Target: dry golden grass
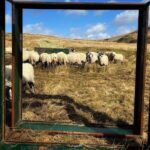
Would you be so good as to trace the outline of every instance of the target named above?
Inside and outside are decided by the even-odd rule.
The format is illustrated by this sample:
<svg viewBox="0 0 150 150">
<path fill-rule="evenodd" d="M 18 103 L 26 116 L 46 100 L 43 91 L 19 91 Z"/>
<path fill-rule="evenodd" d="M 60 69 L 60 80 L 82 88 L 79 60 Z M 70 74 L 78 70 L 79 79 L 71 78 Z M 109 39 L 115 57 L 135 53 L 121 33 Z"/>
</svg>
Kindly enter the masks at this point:
<svg viewBox="0 0 150 150">
<path fill-rule="evenodd" d="M 105 50 L 103 51 L 112 50 L 124 54 L 127 60 L 124 64 L 110 64 L 106 69 L 92 65 L 88 65 L 83 68 L 78 68 L 67 66 L 68 67 L 61 66 L 51 69 L 42 69 L 39 67 L 35 68 L 35 83 L 36 93 L 34 97 L 29 94 L 23 95 L 23 112 L 22 116 L 24 120 L 44 121 L 51 122 L 55 122 L 71 124 L 79 124 L 83 125 L 96 124 L 110 124 L 114 125 L 127 124 L 131 125 L 133 122 L 134 96 L 135 68 L 136 58 L 135 60 L 136 44 L 130 44 L 110 42 L 71 40 L 57 38 L 45 36 L 35 35 L 37 36 L 29 35 L 25 35 L 24 40 L 24 47 L 27 47 L 31 49 L 35 47 L 61 47 L 74 47 L 76 51 L 80 51 L 85 52 L 89 50 L 95 51 L 100 50 Z M 97 144 L 110 143 L 106 140 L 100 140 L 99 138 L 91 137 L 82 137 L 58 135 L 53 136 L 41 134 L 37 136 L 35 132 L 32 137 L 32 140 L 42 140 L 44 135 L 48 140 L 54 141 L 69 142 L 77 141 L 80 144 L 90 144 L 92 139 L 92 142 Z M 145 103 L 144 107 L 145 113 L 145 131 L 147 131 L 148 109 L 148 102 L 150 79 L 150 45 L 148 45 L 147 63 L 145 97 Z M 9 40 L 7 40 L 8 47 L 9 45 Z M 5 39 L 9 39 L 8 37 Z"/>
<path fill-rule="evenodd" d="M 88 66 L 83 69 L 69 67 L 65 68 L 64 66 L 57 67 L 56 69 L 50 70 L 45 70 L 38 68 L 35 69 L 36 93 L 35 97 L 31 97 L 27 96 L 23 100 L 23 102 L 31 104 L 23 111 L 23 119 L 29 119 L 29 115 L 25 115 L 30 113 L 30 111 L 35 114 L 30 119 L 54 122 L 60 122 L 82 124 L 94 123 L 98 124 L 106 122 L 110 122 L 114 124 L 123 121 L 126 123 L 132 124 L 133 113 L 134 79 L 134 68 L 129 67 L 129 64 L 118 65 L 114 64 L 110 64 L 106 70 L 106 71 L 102 68 L 96 68 L 92 66 Z M 130 68 L 128 70 L 125 68 Z"/>
<path fill-rule="evenodd" d="M 94 41 L 88 40 L 79 40 L 67 39 L 50 36 L 42 35 L 36 35 L 28 34 L 24 34 L 23 41 L 23 46 L 27 48 L 32 49 L 35 47 L 39 47 L 54 48 L 74 47 L 78 50 L 83 51 L 86 49 L 87 50 L 91 50 L 91 49 L 95 51 L 100 50 L 114 50 L 135 51 L 136 47 L 136 44 L 134 43 L 121 43 L 100 41 L 92 40 Z M 6 34 L 6 46 L 9 47 L 11 46 L 11 34 Z M 150 44 L 148 44 L 148 48 L 150 51 Z"/>
</svg>

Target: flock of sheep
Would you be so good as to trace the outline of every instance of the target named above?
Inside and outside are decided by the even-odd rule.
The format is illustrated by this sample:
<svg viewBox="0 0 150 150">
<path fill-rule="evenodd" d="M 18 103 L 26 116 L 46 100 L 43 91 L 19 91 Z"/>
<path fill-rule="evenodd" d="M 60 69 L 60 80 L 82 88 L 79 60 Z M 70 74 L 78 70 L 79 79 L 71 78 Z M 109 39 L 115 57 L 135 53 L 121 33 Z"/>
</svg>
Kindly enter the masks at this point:
<svg viewBox="0 0 150 150">
<path fill-rule="evenodd" d="M 124 56 L 115 52 L 89 52 L 85 53 L 79 52 L 75 52 L 74 50 L 70 50 L 69 54 L 65 54 L 64 52 L 52 53 L 51 54 L 45 53 L 41 53 L 39 56 L 38 52 L 34 51 L 30 51 L 24 50 L 23 53 L 23 62 L 28 62 L 32 64 L 33 66 L 36 65 L 40 64 L 44 67 L 53 67 L 59 65 L 68 65 L 66 64 L 74 65 L 83 66 L 88 63 L 95 63 L 100 65 L 101 66 L 106 66 L 113 62 L 115 63 L 117 62 L 121 62 L 121 64 L 124 60 Z"/>
<path fill-rule="evenodd" d="M 55 67 L 58 65 L 68 65 L 68 64 L 72 66 L 73 65 L 80 66 L 84 67 L 85 64 L 91 64 L 95 63 L 101 66 L 108 66 L 110 62 L 111 63 L 121 62 L 122 64 L 124 61 L 124 56 L 115 52 L 109 51 L 111 52 L 90 52 L 84 53 L 80 52 L 76 52 L 72 49 L 73 50 L 70 50 L 69 54 L 65 54 L 64 52 L 53 53 L 49 54 L 47 53 L 43 53 L 39 55 L 38 52 L 34 51 L 28 51 L 25 49 L 23 49 L 23 63 L 22 82 L 22 89 L 25 94 L 26 90 L 27 90 L 34 94 L 35 92 L 34 86 L 35 82 L 34 77 L 34 70 L 33 66 L 40 64 L 43 68 Z M 6 65 L 5 68 L 5 84 L 6 98 L 9 100 L 13 99 L 12 98 L 12 73 L 12 65 Z"/>
</svg>

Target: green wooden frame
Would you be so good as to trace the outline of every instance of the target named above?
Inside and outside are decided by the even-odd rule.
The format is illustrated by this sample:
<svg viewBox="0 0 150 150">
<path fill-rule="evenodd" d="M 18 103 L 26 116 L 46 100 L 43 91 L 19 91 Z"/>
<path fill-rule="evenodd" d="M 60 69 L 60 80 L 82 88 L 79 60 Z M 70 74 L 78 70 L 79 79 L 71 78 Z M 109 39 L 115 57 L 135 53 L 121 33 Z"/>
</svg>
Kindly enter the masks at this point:
<svg viewBox="0 0 150 150">
<path fill-rule="evenodd" d="M 113 137 L 134 138 L 137 136 L 142 136 L 144 124 L 143 117 L 144 96 L 145 74 L 146 48 L 146 40 L 148 24 L 148 9 L 149 3 L 112 3 L 114 4 L 106 3 L 67 3 L 45 2 L 36 2 L 16 1 L 12 1 L 12 30 L 13 28 L 12 34 L 13 40 L 12 38 L 13 71 L 13 76 L 14 76 L 12 84 L 12 89 L 13 93 L 12 97 L 12 128 L 19 129 L 47 130 L 53 133 L 72 134 L 100 136 L 104 137 L 105 136 Z M 115 128 L 111 127 L 107 128 L 97 128 L 93 127 L 79 126 L 63 124 L 54 124 L 43 122 L 36 122 L 22 121 L 21 114 L 21 95 L 22 63 L 22 58 L 19 56 L 22 56 L 22 12 L 24 8 L 27 9 L 74 9 L 85 10 L 83 9 L 90 10 L 105 10 L 109 9 L 113 10 L 120 9 L 127 10 L 125 9 L 134 10 L 139 10 L 138 29 L 137 55 L 136 66 L 136 77 L 135 92 L 134 123 L 132 127 L 128 129 L 126 128 Z M 4 20 L 5 14 L 5 0 L 0 0 L 0 7 L 2 11 L 2 14 L 0 14 L 0 57 L 3 59 L 0 59 L 0 84 L 1 88 L 0 93 L 0 111 L 1 116 L 0 123 L 0 131 L 1 135 L 0 138 L 1 140 L 5 138 L 4 135 L 5 114 L 4 107 L 4 60 L 5 38 L 4 34 L 5 28 L 5 24 Z"/>
</svg>

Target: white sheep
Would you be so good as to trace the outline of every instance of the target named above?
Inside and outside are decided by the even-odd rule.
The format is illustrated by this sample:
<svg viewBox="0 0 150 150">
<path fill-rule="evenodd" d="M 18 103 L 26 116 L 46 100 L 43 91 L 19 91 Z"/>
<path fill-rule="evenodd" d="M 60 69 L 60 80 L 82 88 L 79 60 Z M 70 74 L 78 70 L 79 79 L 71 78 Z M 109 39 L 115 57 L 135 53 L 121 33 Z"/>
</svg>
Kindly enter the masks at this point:
<svg viewBox="0 0 150 150">
<path fill-rule="evenodd" d="M 68 60 L 69 64 L 74 65 L 75 65 L 75 64 L 84 66 L 86 62 L 86 54 L 79 52 L 81 53 L 76 52 L 72 52 L 68 54 Z"/>
<path fill-rule="evenodd" d="M 50 54 L 51 58 L 51 61 L 52 65 L 56 65 L 58 62 L 58 58 L 56 53 L 52 53 Z"/>
<path fill-rule="evenodd" d="M 34 71 L 33 66 L 29 63 L 23 63 L 23 70 L 22 75 L 23 73 L 22 81 L 23 91 L 26 92 L 24 91 L 28 90 L 32 93 L 35 93 L 34 84 L 35 83 L 34 78 Z M 8 86 L 8 82 L 9 84 L 12 80 L 12 65 L 6 65 L 5 68 L 5 80 Z"/>
<path fill-rule="evenodd" d="M 98 61 L 98 53 L 96 52 L 87 52 L 86 54 L 86 58 L 88 63 L 97 63 Z"/>
<path fill-rule="evenodd" d="M 124 56 L 121 54 L 115 54 L 114 57 L 114 61 L 113 59 L 114 63 L 120 62 L 123 63 L 124 61 Z"/>
<path fill-rule="evenodd" d="M 29 90 L 33 95 L 35 93 L 34 84 L 35 84 L 34 75 L 34 70 L 33 66 L 29 63 L 23 63 L 23 73 L 22 71 L 23 76 L 22 81 L 23 87 L 23 91 L 26 91 L 26 89 Z"/>
<path fill-rule="evenodd" d="M 68 59 L 67 55 L 63 52 L 59 52 L 58 54 L 57 52 L 57 59 L 59 64 L 61 65 L 62 64 L 66 65 L 68 63 Z"/>
<path fill-rule="evenodd" d="M 28 51 L 25 49 L 23 49 L 23 62 L 28 62 L 30 57 L 30 55 L 29 51 Z"/>
<path fill-rule="evenodd" d="M 33 65 L 37 65 L 37 64 L 39 61 L 40 56 L 39 56 L 38 52 L 34 51 L 30 51 L 29 54 L 29 62 Z"/>
<path fill-rule="evenodd" d="M 86 54 L 84 53 L 77 53 L 77 64 L 80 65 L 85 65 L 86 61 Z"/>
<path fill-rule="evenodd" d="M 77 54 L 73 52 L 70 52 L 67 56 L 69 64 L 72 65 L 74 65 L 77 61 Z"/>
<path fill-rule="evenodd" d="M 107 66 L 109 64 L 109 60 L 107 55 L 103 54 L 99 54 L 98 58 L 98 62 L 100 66 Z"/>
<path fill-rule="evenodd" d="M 42 62 L 42 65 L 45 67 L 49 67 L 52 61 L 51 59 L 51 55 L 47 53 L 42 53 L 40 56 L 40 62 Z"/>
</svg>

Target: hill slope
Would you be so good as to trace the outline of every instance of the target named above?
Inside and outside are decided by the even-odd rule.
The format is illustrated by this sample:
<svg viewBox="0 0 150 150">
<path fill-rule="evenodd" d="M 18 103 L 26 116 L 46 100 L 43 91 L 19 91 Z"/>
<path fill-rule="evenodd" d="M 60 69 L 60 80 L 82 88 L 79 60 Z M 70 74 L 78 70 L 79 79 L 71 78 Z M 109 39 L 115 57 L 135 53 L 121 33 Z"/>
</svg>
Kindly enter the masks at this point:
<svg viewBox="0 0 150 150">
<path fill-rule="evenodd" d="M 118 36 L 113 37 L 108 39 L 106 39 L 103 41 L 113 42 L 128 43 L 136 43 L 137 41 L 137 31 L 133 31 L 135 32 L 131 32 L 131 33 Z M 148 43 L 150 43 L 150 26 L 148 29 Z"/>
<path fill-rule="evenodd" d="M 126 50 L 135 51 L 136 47 L 136 44 L 134 43 L 124 43 L 110 42 L 99 40 L 77 40 L 64 38 L 51 36 L 42 35 L 30 34 L 24 34 L 23 39 L 23 47 L 27 48 L 32 50 L 33 49 L 36 47 L 41 48 L 64 48 L 73 47 L 78 51 L 91 51 L 108 50 Z M 7 33 L 6 36 L 6 47 L 12 47 L 12 35 L 9 33 Z"/>
</svg>

